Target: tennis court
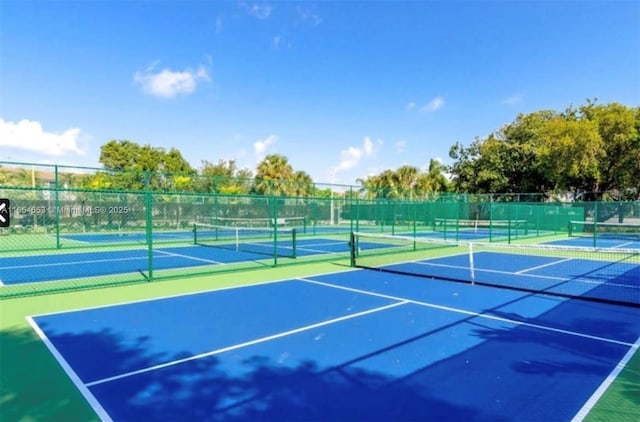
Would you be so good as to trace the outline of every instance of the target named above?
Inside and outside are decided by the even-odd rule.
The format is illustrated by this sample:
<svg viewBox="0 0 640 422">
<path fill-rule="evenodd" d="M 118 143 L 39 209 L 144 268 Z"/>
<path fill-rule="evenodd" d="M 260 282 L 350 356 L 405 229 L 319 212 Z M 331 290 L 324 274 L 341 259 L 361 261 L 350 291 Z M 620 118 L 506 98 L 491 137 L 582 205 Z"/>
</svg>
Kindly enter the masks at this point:
<svg viewBox="0 0 640 422">
<path fill-rule="evenodd" d="M 564 421 L 583 417 L 640 345 L 640 308 L 627 307 L 399 274 L 389 271 L 355 270 L 74 311 L 29 317 L 29 321 L 88 402 L 103 420 L 318 420 L 470 420 L 485 421 L 508 420 Z M 541 268 L 540 261 L 491 260 L 488 269 L 518 279 L 523 270 Z M 462 260 L 456 255 L 425 260 L 455 270 Z"/>
<path fill-rule="evenodd" d="M 549 244 L 587 247 L 640 249 L 640 224 L 628 223 L 587 222 L 583 221 L 571 221 L 568 226 L 568 238 L 549 242 Z"/>
<path fill-rule="evenodd" d="M 286 238 L 279 241 L 247 241 L 226 243 L 225 238 L 218 243 L 207 243 L 185 246 L 165 246 L 152 249 L 151 256 L 154 271 L 209 266 L 215 266 L 254 261 L 270 261 L 275 254 L 284 259 L 319 255 L 346 254 L 349 250 L 348 241 L 344 239 L 320 238 L 299 239 L 294 243 Z M 102 250 L 4 257 L 0 257 L 0 283 L 6 285 L 57 280 L 64 280 L 146 272 L 149 264 L 149 249 L 118 249 L 116 250 Z M 385 246 L 378 243 L 362 243 L 363 248 L 377 248 Z M 97 242 L 103 241 L 99 237 Z"/>
</svg>

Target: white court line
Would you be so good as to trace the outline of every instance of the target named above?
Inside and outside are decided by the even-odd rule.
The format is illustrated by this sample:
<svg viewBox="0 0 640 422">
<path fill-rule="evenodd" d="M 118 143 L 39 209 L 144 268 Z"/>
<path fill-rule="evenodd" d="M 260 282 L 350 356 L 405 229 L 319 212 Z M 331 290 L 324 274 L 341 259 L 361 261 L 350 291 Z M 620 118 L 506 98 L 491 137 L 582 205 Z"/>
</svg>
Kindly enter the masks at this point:
<svg viewBox="0 0 640 422">
<path fill-rule="evenodd" d="M 215 355 L 234 350 L 257 344 L 313 329 L 373 313 L 382 311 L 406 304 L 408 301 L 399 301 L 394 303 L 360 312 L 305 326 L 264 337 L 238 344 L 222 348 L 180 359 L 152 366 L 87 383 L 85 385 L 89 387 L 152 371 Z"/>
<path fill-rule="evenodd" d="M 514 274 L 523 274 L 527 272 L 532 271 L 543 268 L 555 265 L 569 261 L 573 260 L 573 258 L 567 258 L 559 260 L 540 265 L 528 268 L 515 272 Z"/>
<path fill-rule="evenodd" d="M 101 421 L 109 422 L 113 421 L 106 411 L 90 391 L 84 384 L 79 377 L 68 363 L 55 347 L 38 325 L 31 317 L 27 317 L 28 322 L 61 366 L 70 379 L 90 405 Z"/>
<path fill-rule="evenodd" d="M 303 278 L 298 279 L 310 283 L 343 290 L 404 302 L 437 309 L 444 310 L 471 316 L 509 323 L 510 324 L 524 326 L 552 332 L 570 335 L 629 347 L 638 348 L 637 344 L 581 333 L 528 322 L 513 320 L 507 318 L 450 307 L 391 295 L 382 294 L 354 288 Z"/>
<path fill-rule="evenodd" d="M 597 402 L 629 362 L 636 351 L 640 346 L 640 338 L 637 339 L 635 344 L 627 352 L 614 368 L 612 371 L 586 402 L 573 418 L 571 422 L 579 422 L 583 420 L 592 409 Z"/>
<path fill-rule="evenodd" d="M 314 249 L 303 247 L 297 247 L 297 250 L 312 252 L 320 254 L 327 254 L 342 255 L 348 251 L 341 252 L 337 252 L 324 250 Z"/>
<path fill-rule="evenodd" d="M 117 262 L 141 260 L 148 260 L 148 252 L 145 250 L 139 250 L 144 255 L 140 256 L 117 258 L 94 259 L 78 261 L 68 261 L 52 263 L 21 265 L 0 267 L 0 270 L 22 269 L 29 268 L 37 268 L 76 265 L 109 262 Z M 214 264 L 224 264 L 221 262 L 183 255 L 157 249 L 154 249 L 155 252 L 166 256 L 155 256 L 154 258 L 162 259 L 163 258 L 178 257 L 211 263 Z M 51 255 L 54 256 L 66 256 L 62 254 L 63 255 Z"/>
<path fill-rule="evenodd" d="M 153 250 L 156 252 L 160 254 L 164 254 L 168 256 L 177 257 L 196 261 L 203 262 L 220 265 L 224 264 L 223 262 L 205 259 L 182 254 L 174 253 L 162 250 Z"/>
<path fill-rule="evenodd" d="M 629 241 L 631 242 L 626 242 L 612 247 L 612 249 L 620 248 L 624 248 L 628 246 L 632 245 L 637 242 Z"/>
<path fill-rule="evenodd" d="M 35 318 L 47 316 L 64 314 L 72 312 L 79 312 L 100 309 L 104 309 L 135 304 L 185 297 L 211 293 L 222 291 L 240 289 L 249 289 L 256 287 L 273 284 L 290 283 L 297 279 L 286 278 L 282 279 L 269 280 L 261 282 L 223 287 L 217 287 L 205 290 L 199 290 L 191 292 L 174 294 L 127 301 L 102 305 L 90 306 L 38 314 L 31 315 Z M 321 276 L 329 274 L 338 274 L 346 272 L 361 271 L 363 270 L 350 268 L 342 271 L 334 271 L 312 275 L 313 276 Z"/>
<path fill-rule="evenodd" d="M 609 287 L 615 287 L 636 289 L 639 287 L 633 285 L 586 279 L 581 276 L 573 277 L 569 278 L 556 276 L 531 274 L 520 274 L 526 277 L 554 281 L 579 283 L 597 285 L 605 285 Z M 429 260 L 423 260 L 421 261 L 407 261 L 399 264 L 408 264 L 406 263 L 428 266 L 456 269 L 470 270 L 470 267 L 446 264 L 440 264 L 429 262 Z M 517 273 L 506 271 L 481 268 L 473 268 L 476 272 L 500 274 L 505 275 L 520 275 Z M 440 257 L 431 259 L 437 259 L 442 257 Z"/>
<path fill-rule="evenodd" d="M 0 270 L 11 269 L 33 268 L 50 267 L 72 265 L 89 264 L 103 262 L 114 262 L 135 260 L 148 259 L 146 255 L 145 256 L 135 257 L 119 258 L 99 259 L 78 261 L 37 264 L 26 265 L 12 266 L 0 267 Z M 57 256 L 65 256 L 63 255 L 54 255 Z"/>
</svg>

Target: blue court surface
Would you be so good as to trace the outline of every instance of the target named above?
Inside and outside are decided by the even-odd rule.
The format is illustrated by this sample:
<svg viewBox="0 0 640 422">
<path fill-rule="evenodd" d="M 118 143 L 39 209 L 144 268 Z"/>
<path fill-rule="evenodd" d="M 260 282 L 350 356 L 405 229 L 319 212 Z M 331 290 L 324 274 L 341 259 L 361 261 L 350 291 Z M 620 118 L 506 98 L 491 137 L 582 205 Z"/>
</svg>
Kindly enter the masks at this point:
<svg viewBox="0 0 640 422">
<path fill-rule="evenodd" d="M 442 420 L 451 421 L 567 421 L 584 416 L 640 344 L 640 309 L 523 293 L 516 291 L 363 270 L 342 272 L 76 311 L 30 317 L 31 324 L 91 406 L 104 421 L 253 421 L 257 420 L 370 421 Z"/>
<path fill-rule="evenodd" d="M 71 240 L 76 242 L 91 243 L 131 242 L 140 243 L 145 243 L 147 239 L 146 232 L 105 232 L 103 233 L 86 233 L 62 234 L 60 238 Z M 159 231 L 154 231 L 152 237 L 153 241 L 161 242 L 162 241 L 188 241 L 193 240 L 194 235 L 192 230 L 183 230 L 181 231 L 169 231 L 165 232 Z"/>
<path fill-rule="evenodd" d="M 147 249 L 131 249 L 129 250 L 75 252 L 56 254 L 6 257 L 0 258 L 0 280 L 3 285 L 69 279 L 141 272 L 147 271 L 149 258 Z M 244 244 L 236 251 L 232 244 L 229 249 L 196 245 L 180 247 L 159 247 L 153 249 L 153 262 L 154 270 L 161 270 L 213 265 L 221 265 L 245 261 L 260 261 L 273 259 L 273 243 L 269 241 Z M 347 240 L 314 238 L 297 240 L 296 256 L 300 257 L 321 254 L 343 254 L 349 251 Z M 292 247 L 288 244 L 278 244 L 278 254 L 284 257 L 292 256 Z M 381 247 L 385 245 L 363 243 L 362 248 Z"/>
</svg>

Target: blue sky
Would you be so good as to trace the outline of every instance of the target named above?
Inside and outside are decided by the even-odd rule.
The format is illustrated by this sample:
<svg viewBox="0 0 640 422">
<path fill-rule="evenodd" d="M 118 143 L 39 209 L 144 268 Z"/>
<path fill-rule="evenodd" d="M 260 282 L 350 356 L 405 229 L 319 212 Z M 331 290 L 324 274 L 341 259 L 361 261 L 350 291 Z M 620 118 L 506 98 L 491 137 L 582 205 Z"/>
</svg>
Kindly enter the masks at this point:
<svg viewBox="0 0 640 422">
<path fill-rule="evenodd" d="M 408 164 L 424 170 L 432 158 L 449 163 L 448 151 L 456 141 L 466 145 L 514 120 L 518 114 L 544 109 L 561 110 L 597 97 L 600 103 L 615 101 L 631 106 L 640 106 L 640 1 L 588 1 L 529 2 L 519 1 L 368 1 L 285 2 L 281 1 L 4 1 L 0 1 L 0 160 L 22 161 L 97 166 L 101 145 L 112 139 L 127 139 L 159 147 L 178 148 L 193 167 L 200 168 L 202 161 L 235 160 L 239 167 L 252 169 L 268 153 L 285 155 L 294 169 L 308 172 L 316 182 L 356 184 L 356 179 Z"/>
</svg>

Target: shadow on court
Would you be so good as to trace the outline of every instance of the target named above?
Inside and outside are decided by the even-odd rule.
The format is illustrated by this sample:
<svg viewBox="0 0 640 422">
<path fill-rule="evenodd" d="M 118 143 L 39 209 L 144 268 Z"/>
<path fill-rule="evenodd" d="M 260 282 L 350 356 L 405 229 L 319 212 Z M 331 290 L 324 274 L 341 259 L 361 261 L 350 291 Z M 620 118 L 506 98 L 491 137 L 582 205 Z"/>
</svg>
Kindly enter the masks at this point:
<svg viewBox="0 0 640 422">
<path fill-rule="evenodd" d="M 261 420 L 311 420 L 318 421 L 341 420 L 424 420 L 428 418 L 446 419 L 452 415 L 467 420 L 477 419 L 473 409 L 439 400 L 412 385 L 397 382 L 381 373 L 347 368 L 320 369 L 313 361 L 304 361 L 293 367 L 285 367 L 268 356 L 253 355 L 238 362 L 222 365 L 218 357 L 203 358 L 128 378 L 125 382 L 107 383 L 90 387 L 113 420 L 171 420 L 175 421 L 198 420 L 252 421 Z M 140 337 L 136 344 L 123 344 L 114 333 L 105 332 L 68 335 L 58 334 L 58 339 L 76 353 L 89 359 L 94 348 L 111 351 L 103 359 L 122 363 L 123 368 L 134 366 L 144 367 L 153 365 L 160 356 L 146 354 L 145 337 Z M 163 357 L 168 361 L 186 357 L 188 352 Z M 227 361 L 233 357 L 224 356 Z"/>
<path fill-rule="evenodd" d="M 426 366 L 420 366 L 420 356 L 403 355 L 416 369 L 401 377 L 393 377 L 382 372 L 362 369 L 358 364 L 372 357 L 413 344 L 413 350 L 429 347 L 442 347 L 429 342 L 429 332 L 334 366 L 324 368 L 313 360 L 288 362 L 286 345 L 267 355 L 245 348 L 181 363 L 94 385 L 89 388 L 114 420 L 223 420 L 227 421 L 286 420 L 330 421 L 335 420 L 369 421 L 454 420 L 504 421 L 509 420 L 569 420 L 619 361 L 628 348 L 586 337 L 540 330 L 524 325 L 500 329 L 482 318 L 472 317 L 459 323 L 471 326 L 472 335 L 484 341 Z M 145 336 L 125 342 L 114 332 L 104 331 L 75 334 L 49 332 L 73 354 L 65 353 L 68 359 L 91 359 L 91 352 L 97 348 L 103 352 L 101 359 L 118 364 L 123 373 L 133 367 L 144 368 L 190 356 L 190 352 L 182 351 L 169 355 L 149 354 Z M 611 338 L 627 338 L 637 327 L 621 320 L 599 325 L 599 316 L 575 318 L 576 303 L 566 302 L 543 315 L 527 319 L 513 313 L 502 314 L 497 310 L 492 314 L 534 324 L 565 320 L 563 328 L 573 331 L 588 327 L 590 331 Z M 637 373 L 628 370 L 622 376 L 625 397 L 637 397 Z"/>
</svg>

